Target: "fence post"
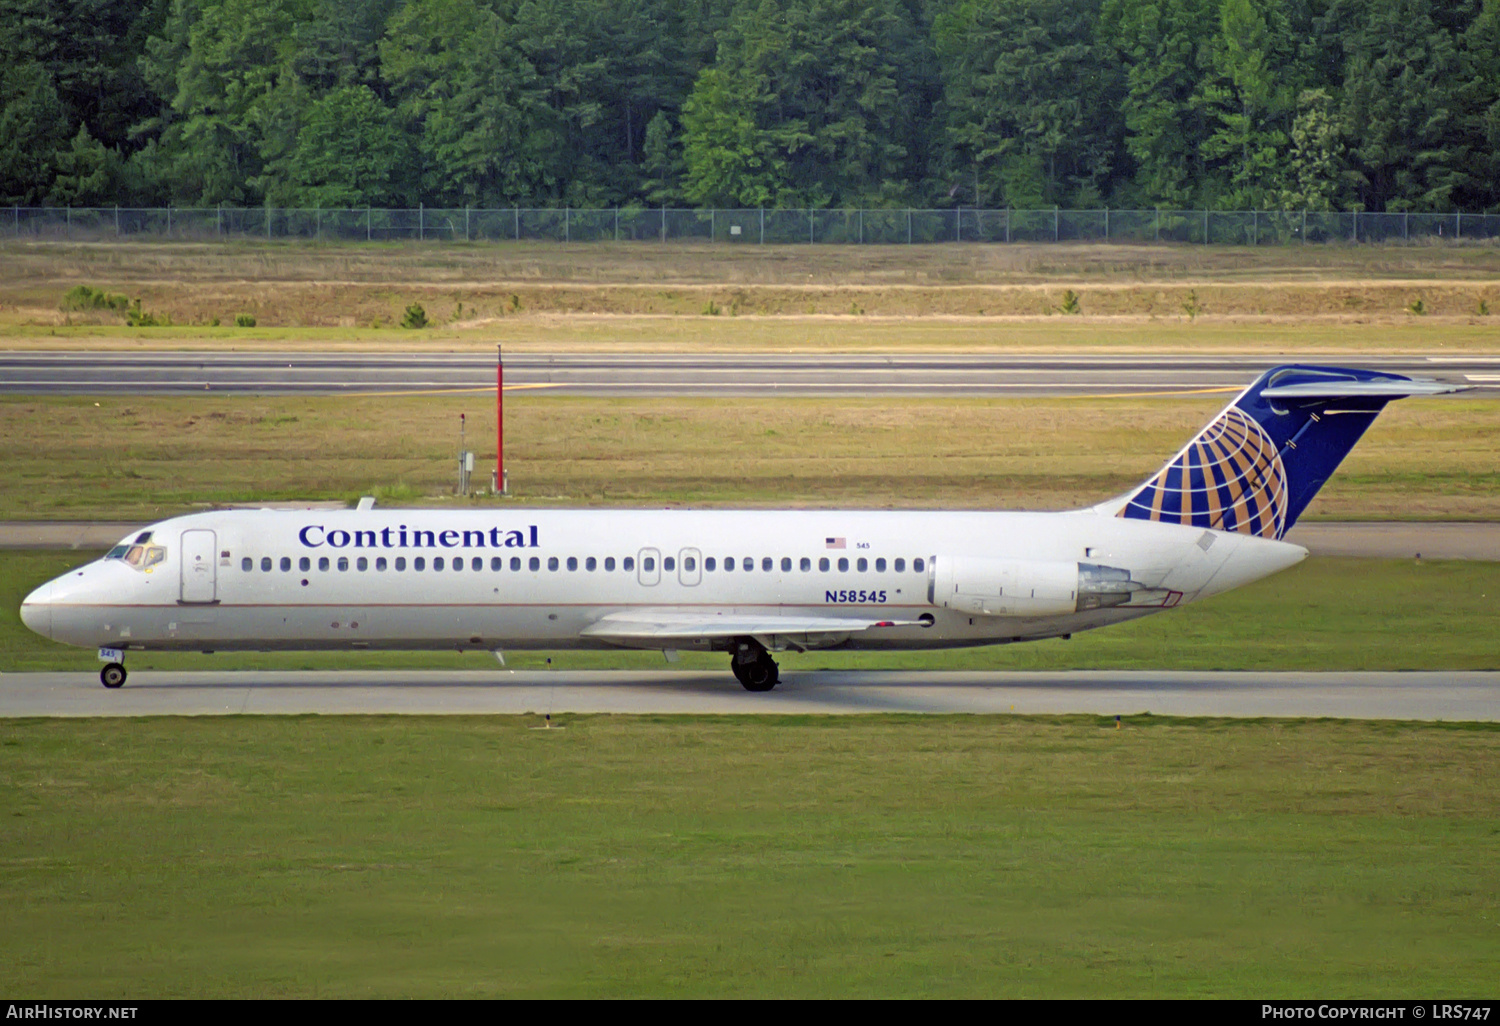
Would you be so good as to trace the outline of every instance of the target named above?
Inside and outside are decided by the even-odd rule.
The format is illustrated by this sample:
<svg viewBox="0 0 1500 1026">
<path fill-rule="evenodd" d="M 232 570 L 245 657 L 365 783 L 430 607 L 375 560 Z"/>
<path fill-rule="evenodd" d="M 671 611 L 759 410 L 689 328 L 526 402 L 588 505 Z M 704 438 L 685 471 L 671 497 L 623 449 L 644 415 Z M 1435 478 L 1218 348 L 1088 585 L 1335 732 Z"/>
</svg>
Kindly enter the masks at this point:
<svg viewBox="0 0 1500 1026">
<path fill-rule="evenodd" d="M 859 243 L 863 245 L 863 208 L 859 208 Z"/>
<path fill-rule="evenodd" d="M 565 243 L 570 243 L 570 207 L 565 204 Z"/>
<path fill-rule="evenodd" d="M 65 208 L 65 236 L 71 240 L 71 204 Z"/>
<path fill-rule="evenodd" d="M 955 215 L 955 242 L 961 242 L 961 204 L 956 208 Z"/>
<path fill-rule="evenodd" d="M 710 238 L 711 242 L 716 241 L 716 208 L 710 208 Z"/>
<path fill-rule="evenodd" d="M 1461 239 L 1462 210 L 1456 213 L 1456 230 L 1455 239 Z"/>
<path fill-rule="evenodd" d="M 172 212 L 172 208 L 170 203 L 167 208 L 167 235 L 170 237 L 172 225 L 172 220 L 171 216 Z"/>
<path fill-rule="evenodd" d="M 764 246 L 764 208 L 763 206 L 759 208 L 759 244 Z"/>
<path fill-rule="evenodd" d="M 808 208 L 809 218 L 809 242 L 811 246 L 815 241 L 814 235 L 815 229 L 815 216 L 812 208 Z"/>
<path fill-rule="evenodd" d="M 1206 247 L 1209 243 L 1209 211 L 1205 207 L 1204 214 L 1204 226 L 1205 238 L 1204 243 Z"/>
<path fill-rule="evenodd" d="M 619 242 L 619 209 L 617 205 L 614 209 L 614 241 Z"/>
<path fill-rule="evenodd" d="M 519 216 L 519 209 L 518 205 L 514 209 L 514 214 L 515 240 L 520 241 Z"/>
<path fill-rule="evenodd" d="M 1307 229 L 1306 225 L 1307 219 L 1307 212 L 1305 208 L 1302 212 L 1301 219 L 1302 224 L 1301 233 L 1303 244 L 1305 245 L 1307 241 Z"/>
<path fill-rule="evenodd" d="M 1059 224 L 1060 220 L 1059 213 L 1059 209 L 1056 204 L 1054 207 L 1054 241 L 1055 243 L 1059 241 Z"/>
<path fill-rule="evenodd" d="M 469 206 L 466 202 L 465 209 L 465 238 L 466 242 L 470 242 L 471 238 L 470 217 Z"/>
<path fill-rule="evenodd" d="M 1252 210 L 1252 246 L 1258 246 L 1258 210 Z"/>
<path fill-rule="evenodd" d="M 315 209 L 315 221 L 316 225 L 315 230 L 316 237 L 320 242 L 321 238 L 321 209 L 320 204 Z"/>
<path fill-rule="evenodd" d="M 115 230 L 117 238 L 120 234 L 120 230 L 119 207 L 117 203 L 114 208 L 114 214 Z"/>
<path fill-rule="evenodd" d="M 14 223 L 15 236 L 19 239 L 19 205 L 13 205 Z"/>
<path fill-rule="evenodd" d="M 1159 207 L 1155 209 L 1153 222 L 1154 226 L 1154 233 L 1155 241 L 1159 243 L 1160 239 L 1160 209 Z"/>
<path fill-rule="evenodd" d="M 425 205 L 419 201 L 419 241 L 425 241 Z"/>
<path fill-rule="evenodd" d="M 1409 211 L 1403 211 L 1403 241 L 1409 241 Z"/>
<path fill-rule="evenodd" d="M 372 238 L 371 219 L 371 209 L 369 205 L 367 205 L 366 216 L 366 220 L 367 242 L 370 242 Z"/>
<path fill-rule="evenodd" d="M 1107 206 L 1104 210 L 1104 238 L 1106 242 L 1110 239 L 1109 217 L 1109 209 Z"/>
<path fill-rule="evenodd" d="M 908 245 L 912 244 L 912 212 L 910 208 L 907 208 L 906 213 L 907 241 Z"/>
<path fill-rule="evenodd" d="M 273 208 L 268 203 L 265 208 L 266 236 L 267 241 L 271 241 L 272 231 L 272 214 Z"/>
<path fill-rule="evenodd" d="M 1012 209 L 1007 205 L 1005 212 L 1005 240 L 1008 245 L 1011 241 L 1012 236 L 1011 227 L 1011 223 Z"/>
</svg>

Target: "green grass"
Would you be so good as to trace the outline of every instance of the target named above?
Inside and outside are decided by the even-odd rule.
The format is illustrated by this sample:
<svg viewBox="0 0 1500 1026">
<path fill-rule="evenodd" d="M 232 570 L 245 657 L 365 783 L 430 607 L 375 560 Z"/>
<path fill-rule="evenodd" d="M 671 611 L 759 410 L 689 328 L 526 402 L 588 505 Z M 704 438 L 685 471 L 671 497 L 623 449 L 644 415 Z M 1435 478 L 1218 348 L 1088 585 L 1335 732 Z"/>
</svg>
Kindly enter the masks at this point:
<svg viewBox="0 0 1500 1026">
<path fill-rule="evenodd" d="M 1237 591 L 1137 621 L 1061 639 L 1010 646 L 930 652 L 786 654 L 780 658 L 785 671 L 825 669 L 1057 669 L 1354 670 L 1500 669 L 1500 563 L 1314 558 L 1293 569 Z M 89 558 L 88 554 L 60 552 L 0 552 L 0 671 L 95 669 L 93 652 L 67 648 L 33 634 L 18 621 L 18 603 L 31 588 Z M 218 653 L 135 653 L 128 658 L 129 669 L 492 669 L 496 664 L 488 653 Z M 556 668 L 666 669 L 659 652 L 508 653 L 508 667 L 541 667 L 549 657 Z M 727 671 L 727 656 L 684 653 L 678 668 Z"/>
<path fill-rule="evenodd" d="M 1045 399 L 845 399 L 575 398 L 522 390 L 506 397 L 510 505 L 587 506 L 776 506 L 1061 509 L 1099 502 L 1149 477 L 1220 409 L 1229 396 Z M 328 498 L 349 500 L 384 489 L 393 501 L 424 505 L 453 503 L 459 414 L 466 413 L 482 482 L 493 459 L 493 396 L 483 391 L 465 395 L 301 397 L 0 397 L 0 436 L 25 441 L 9 449 L 0 483 L 0 519 L 157 519 L 217 503 Z M 1308 518 L 1500 520 L 1500 402 L 1461 398 L 1396 404 L 1384 413 L 1309 508 Z"/>
<path fill-rule="evenodd" d="M 30 997 L 338 997 L 737 996 L 1405 998 L 1489 992 L 1500 953 L 1499 729 L 1312 721 L 1128 721 L 1122 731 L 1096 718 L 833 718 L 569 718 L 564 731 L 530 731 L 527 718 L 226 718 L 0 722 L 0 990 Z"/>
</svg>

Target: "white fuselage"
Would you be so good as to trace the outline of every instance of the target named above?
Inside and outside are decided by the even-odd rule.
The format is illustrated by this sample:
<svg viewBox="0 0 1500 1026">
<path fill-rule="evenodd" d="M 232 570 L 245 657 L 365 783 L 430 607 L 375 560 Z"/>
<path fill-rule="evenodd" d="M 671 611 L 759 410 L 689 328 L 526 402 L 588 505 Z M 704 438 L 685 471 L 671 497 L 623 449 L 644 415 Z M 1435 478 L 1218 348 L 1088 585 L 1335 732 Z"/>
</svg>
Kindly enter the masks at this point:
<svg viewBox="0 0 1500 1026">
<path fill-rule="evenodd" d="M 1060 513 L 816 511 L 480 510 L 369 510 L 336 511 L 230 511 L 179 517 L 143 529 L 166 553 L 147 569 L 118 558 L 97 560 L 35 590 L 21 607 L 27 625 L 61 642 L 90 647 L 199 650 L 622 647 L 723 649 L 738 628 L 715 631 L 715 622 L 789 623 L 787 632 L 757 629 L 766 647 L 928 648 L 999 643 L 1063 635 L 1129 619 L 1221 592 L 1291 566 L 1307 554 L 1297 546 L 1250 536 L 1109 516 L 1090 510 Z M 1097 608 L 1080 608 L 1080 565 L 1129 578 L 1131 593 Z M 665 642 L 600 625 L 631 616 L 676 618 L 691 628 Z"/>
</svg>

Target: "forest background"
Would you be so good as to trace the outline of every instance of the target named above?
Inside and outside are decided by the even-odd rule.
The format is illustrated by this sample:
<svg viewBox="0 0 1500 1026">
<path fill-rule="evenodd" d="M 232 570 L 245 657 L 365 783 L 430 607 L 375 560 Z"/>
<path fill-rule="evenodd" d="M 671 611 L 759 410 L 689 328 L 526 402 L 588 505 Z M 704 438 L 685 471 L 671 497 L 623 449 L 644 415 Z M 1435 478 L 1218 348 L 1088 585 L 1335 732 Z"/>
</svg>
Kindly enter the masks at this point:
<svg viewBox="0 0 1500 1026">
<path fill-rule="evenodd" d="M 0 0 L 0 201 L 13 205 L 568 206 L 1016 207 L 1500 211 L 1500 0 L 546 0 Z"/>
</svg>

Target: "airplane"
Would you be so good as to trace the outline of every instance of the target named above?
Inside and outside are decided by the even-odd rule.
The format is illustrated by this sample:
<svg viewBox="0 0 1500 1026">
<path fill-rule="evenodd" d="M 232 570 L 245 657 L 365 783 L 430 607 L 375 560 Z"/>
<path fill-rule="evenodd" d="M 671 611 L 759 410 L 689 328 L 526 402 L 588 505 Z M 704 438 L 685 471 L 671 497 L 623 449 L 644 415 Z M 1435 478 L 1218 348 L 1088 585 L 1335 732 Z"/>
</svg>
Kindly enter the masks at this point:
<svg viewBox="0 0 1500 1026">
<path fill-rule="evenodd" d="M 503 662 L 505 649 L 661 649 L 671 661 L 683 650 L 727 652 L 735 678 L 749 691 L 770 691 L 780 680 L 775 653 L 821 649 L 900 650 L 992 645 L 1058 637 L 1147 616 L 1227 591 L 1298 564 L 1308 551 L 1282 538 L 1388 401 L 1463 390 L 1463 386 L 1361 369 L 1286 364 L 1264 372 L 1150 478 L 1121 496 L 1088 508 L 1061 512 L 377 509 L 369 498 L 350 511 L 233 510 L 178 516 L 134 531 L 102 557 L 37 588 L 23 600 L 20 617 L 31 630 L 66 644 L 98 648 L 104 687 L 124 685 L 126 651 L 489 649 Z"/>
</svg>

